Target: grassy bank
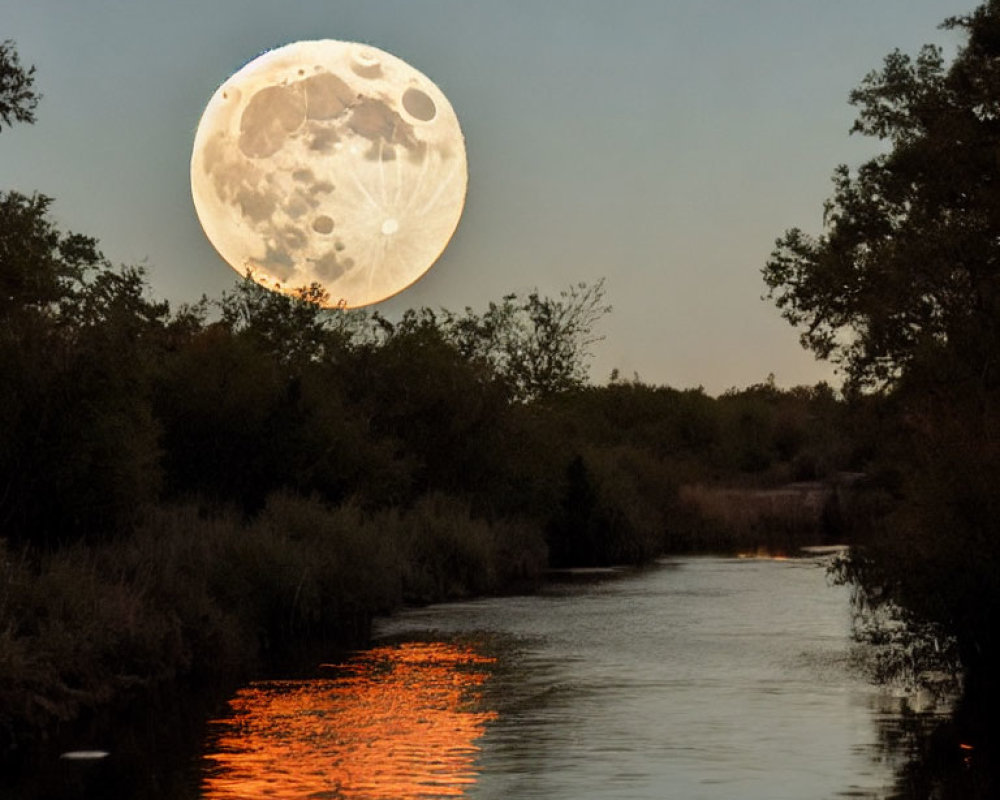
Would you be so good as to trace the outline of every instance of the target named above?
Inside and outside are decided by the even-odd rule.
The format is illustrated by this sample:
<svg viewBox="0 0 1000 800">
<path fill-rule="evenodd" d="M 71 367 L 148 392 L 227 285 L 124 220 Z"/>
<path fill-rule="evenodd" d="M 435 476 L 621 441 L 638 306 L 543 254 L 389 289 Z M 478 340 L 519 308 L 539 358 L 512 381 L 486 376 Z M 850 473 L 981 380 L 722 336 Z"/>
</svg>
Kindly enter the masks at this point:
<svg viewBox="0 0 1000 800">
<path fill-rule="evenodd" d="M 372 616 L 412 602 L 428 602 L 531 585 L 541 577 L 547 553 L 540 530 L 510 522 L 491 524 L 471 518 L 467 505 L 442 495 L 426 496 L 409 511 L 366 513 L 351 505 L 331 508 L 316 500 L 281 494 L 272 496 L 263 511 L 248 523 L 229 512 L 204 512 L 193 506 L 162 508 L 144 515 L 131 536 L 94 545 L 76 544 L 44 554 L 0 544 L 0 746 L 7 753 L 96 707 L 179 680 L 206 682 L 248 676 L 294 644 L 315 641 L 346 648 L 366 641 Z"/>
<path fill-rule="evenodd" d="M 409 510 L 366 511 L 355 505 L 329 506 L 318 500 L 281 492 L 271 496 L 260 513 L 248 520 L 231 511 L 176 504 L 143 512 L 130 535 L 93 544 L 81 542 L 44 553 L 0 541 L 0 746 L 7 755 L 94 710 L 176 684 L 205 685 L 247 678 L 295 650 L 319 643 L 328 650 L 358 647 L 368 639 L 372 617 L 401 607 L 468 596 L 530 589 L 539 583 L 550 560 L 544 527 L 529 522 L 487 521 L 474 516 L 468 503 L 442 494 L 425 495 Z M 623 553 L 640 552 L 647 558 L 664 551 L 732 552 L 816 542 L 830 491 L 721 489 L 701 485 L 681 490 L 666 525 L 662 516 L 614 513 L 607 488 L 595 507 L 608 526 L 591 532 L 609 537 Z"/>
</svg>

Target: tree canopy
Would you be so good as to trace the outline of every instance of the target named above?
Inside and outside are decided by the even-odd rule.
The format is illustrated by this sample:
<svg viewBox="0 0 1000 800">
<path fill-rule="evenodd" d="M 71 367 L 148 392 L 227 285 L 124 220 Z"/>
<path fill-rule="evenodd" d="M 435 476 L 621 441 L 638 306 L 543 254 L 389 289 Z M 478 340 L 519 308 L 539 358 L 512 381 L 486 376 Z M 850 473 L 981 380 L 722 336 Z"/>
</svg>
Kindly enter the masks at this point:
<svg viewBox="0 0 1000 800">
<path fill-rule="evenodd" d="M 914 58 L 896 50 L 849 95 L 859 112 L 852 131 L 881 141 L 882 151 L 853 171 L 842 165 L 835 170 L 833 196 L 825 203 L 822 233 L 812 237 L 796 227 L 780 238 L 763 271 L 769 294 L 790 324 L 802 326 L 802 345 L 844 367 L 848 389 L 878 389 L 870 394 L 851 392 L 856 408 L 874 408 L 871 457 L 853 515 L 858 522 L 842 575 L 854 584 L 864 620 L 887 614 L 888 626 L 876 625 L 873 641 L 899 643 L 891 669 L 919 672 L 940 662 L 942 653 L 956 654 L 962 669 L 964 694 L 956 717 L 965 737 L 981 743 L 985 763 L 1000 750 L 992 724 L 1000 704 L 1000 639 L 995 622 L 1000 611 L 1000 537 L 996 536 L 1000 477 L 1000 186 L 1000 0 L 987 0 L 970 14 L 945 20 L 943 26 L 966 36 L 954 59 L 946 64 L 941 48 L 926 45 Z"/>
<path fill-rule="evenodd" d="M 994 386 L 1000 379 L 1000 127 L 1000 0 L 990 0 L 971 14 L 946 20 L 943 27 L 964 30 L 968 40 L 948 66 L 939 47 L 926 46 L 913 58 L 896 50 L 886 58 L 882 70 L 869 73 L 849 99 L 859 110 L 852 132 L 880 139 L 888 148 L 853 171 L 841 164 L 834 173 L 834 194 L 825 204 L 822 234 L 813 237 L 795 227 L 780 238 L 762 273 L 771 297 L 790 324 L 803 327 L 801 342 L 821 357 L 841 364 L 851 386 L 888 387 L 919 364 L 949 364 L 948 381 L 976 380 Z"/>
</svg>

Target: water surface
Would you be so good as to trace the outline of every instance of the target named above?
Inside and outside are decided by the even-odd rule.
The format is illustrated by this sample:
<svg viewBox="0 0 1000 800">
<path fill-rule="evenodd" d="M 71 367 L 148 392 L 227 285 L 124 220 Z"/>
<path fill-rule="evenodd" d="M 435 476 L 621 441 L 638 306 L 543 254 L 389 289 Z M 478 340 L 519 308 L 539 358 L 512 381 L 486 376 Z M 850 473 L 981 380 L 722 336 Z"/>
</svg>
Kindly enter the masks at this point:
<svg viewBox="0 0 1000 800">
<path fill-rule="evenodd" d="M 910 755 L 885 745 L 901 719 L 902 699 L 870 685 L 852 666 L 848 590 L 830 585 L 822 560 L 678 558 L 640 572 L 591 574 L 551 585 L 535 596 L 484 599 L 407 611 L 377 624 L 377 645 L 342 664 L 323 666 L 314 680 L 257 682 L 234 697 L 230 712 L 211 725 L 200 792 L 203 798 L 419 798 L 448 797 L 580 800 L 595 798 L 783 799 L 888 796 L 895 772 Z"/>
</svg>

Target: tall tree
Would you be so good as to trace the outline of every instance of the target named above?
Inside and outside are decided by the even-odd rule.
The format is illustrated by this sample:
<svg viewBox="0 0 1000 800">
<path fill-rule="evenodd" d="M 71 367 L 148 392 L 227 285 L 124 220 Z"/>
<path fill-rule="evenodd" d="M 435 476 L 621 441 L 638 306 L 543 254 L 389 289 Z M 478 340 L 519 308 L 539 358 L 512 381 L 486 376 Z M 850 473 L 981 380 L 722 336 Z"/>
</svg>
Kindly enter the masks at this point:
<svg viewBox="0 0 1000 800">
<path fill-rule="evenodd" d="M 940 48 L 926 45 L 914 59 L 896 50 L 885 59 L 883 70 L 870 73 L 849 99 L 860 110 L 852 131 L 881 139 L 889 148 L 853 172 L 841 165 L 834 174 L 834 195 L 825 204 L 823 233 L 814 237 L 794 228 L 781 237 L 763 272 L 770 296 L 791 324 L 805 326 L 800 340 L 819 356 L 841 363 L 852 386 L 890 386 L 921 361 L 951 365 L 949 380 L 976 380 L 992 386 L 1000 382 L 1000 133 L 1000 1 L 990 0 L 971 14 L 946 20 L 943 27 L 964 30 L 969 39 L 950 66 L 945 65 Z"/>
<path fill-rule="evenodd" d="M 47 214 L 52 199 L 38 194 L 30 196 L 13 191 L 0 193 L 0 323 L 8 323 L 27 314 L 53 316 L 60 303 L 67 301 L 87 273 L 106 265 L 94 239 L 77 234 L 60 232 Z"/>
<path fill-rule="evenodd" d="M 841 165 L 834 175 L 834 195 L 825 205 L 823 233 L 812 237 L 795 228 L 782 237 L 763 271 L 771 296 L 789 323 L 804 326 L 802 344 L 844 366 L 850 388 L 882 388 L 891 421 L 880 442 L 893 481 L 884 483 L 897 500 L 888 513 L 867 526 L 845 569 L 868 608 L 897 614 L 909 632 L 902 654 L 912 664 L 916 653 L 937 654 L 940 637 L 953 642 L 964 672 L 967 707 L 977 710 L 971 736 L 981 743 L 986 763 L 1000 751 L 988 714 L 1000 709 L 1000 636 L 995 622 L 1000 611 L 1000 543 L 996 522 L 1000 509 L 1000 317 L 1000 0 L 989 0 L 967 15 L 946 20 L 943 27 L 964 32 L 967 40 L 947 66 L 938 47 L 925 46 L 915 58 L 894 51 L 849 97 L 860 110 L 853 131 L 882 140 L 884 151 L 853 172 Z"/>
</svg>

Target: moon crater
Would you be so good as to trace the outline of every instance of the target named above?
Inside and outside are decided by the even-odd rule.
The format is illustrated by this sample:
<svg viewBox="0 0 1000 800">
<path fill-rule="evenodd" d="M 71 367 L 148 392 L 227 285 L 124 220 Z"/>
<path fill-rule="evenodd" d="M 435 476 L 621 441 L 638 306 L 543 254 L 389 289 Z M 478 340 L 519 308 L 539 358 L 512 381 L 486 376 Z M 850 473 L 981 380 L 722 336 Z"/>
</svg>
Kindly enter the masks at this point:
<svg viewBox="0 0 1000 800">
<path fill-rule="evenodd" d="M 331 233 L 334 227 L 334 221 L 328 216 L 324 215 L 320 215 L 313 220 L 312 225 L 313 230 L 321 234 L 327 234 Z"/>
<path fill-rule="evenodd" d="M 421 90 L 411 87 L 405 91 L 402 97 L 402 103 L 403 107 L 410 116 L 423 122 L 432 121 L 436 114 L 436 108 L 431 98 Z"/>
<path fill-rule="evenodd" d="M 457 226 L 465 201 L 467 170 L 464 142 L 456 115 L 444 94 L 425 76 L 393 55 L 366 45 L 326 40 L 296 43 L 265 53 L 232 76 L 212 97 L 198 126 L 191 163 L 192 194 L 198 217 L 209 240 L 228 263 L 241 274 L 248 271 L 260 284 L 289 293 L 316 282 L 326 288 L 329 306 L 356 307 L 378 302 L 406 288 L 426 272 L 443 251 Z"/>
</svg>

